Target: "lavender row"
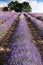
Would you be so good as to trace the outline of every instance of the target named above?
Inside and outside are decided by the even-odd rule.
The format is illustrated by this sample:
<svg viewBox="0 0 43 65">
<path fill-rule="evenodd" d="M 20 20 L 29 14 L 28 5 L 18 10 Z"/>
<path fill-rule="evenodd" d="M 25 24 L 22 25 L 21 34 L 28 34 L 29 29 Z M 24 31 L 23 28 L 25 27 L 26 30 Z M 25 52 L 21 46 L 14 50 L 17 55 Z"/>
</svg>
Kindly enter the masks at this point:
<svg viewBox="0 0 43 65">
<path fill-rule="evenodd" d="M 9 19 L 1 25 L 0 26 L 0 36 L 6 34 L 4 33 L 8 33 L 7 32 L 13 23 L 13 22 L 17 22 L 15 21 L 16 19 L 19 15 L 20 14 L 17 14 L 15 15 Z"/>
<path fill-rule="evenodd" d="M 9 52 L 10 54 L 10 46 L 9 41 L 13 33 L 13 32 L 15 29 L 18 23 L 18 21 L 17 21 L 20 14 L 21 13 L 18 13 L 16 14 L 8 20 L 7 21 L 6 23 L 4 22 L 5 23 L 0 26 L 0 51 L 1 49 L 0 56 L 0 61 L 4 62 L 2 63 L 6 62 L 7 58 L 8 59 Z M 1 50 L 2 47 L 3 50 Z M 8 48 L 9 50 L 7 50 Z M 5 51 L 5 49 L 6 49 L 6 50 Z"/>
<path fill-rule="evenodd" d="M 37 18 L 38 17 L 40 16 L 43 17 L 43 13 L 27 13 Z"/>
<path fill-rule="evenodd" d="M 39 20 L 34 17 L 33 18 L 30 14 L 29 16 L 26 12 L 26 15 L 30 20 L 34 26 L 38 29 L 41 37 L 43 38 L 43 22 Z"/>
<path fill-rule="evenodd" d="M 29 13 L 30 15 L 42 21 L 43 21 L 43 13 Z"/>
<path fill-rule="evenodd" d="M 6 20 L 10 19 L 13 15 L 16 15 L 16 13 L 10 12 L 5 12 L 3 13 L 4 12 L 0 13 L 0 24 L 2 22 L 3 24 Z"/>
</svg>

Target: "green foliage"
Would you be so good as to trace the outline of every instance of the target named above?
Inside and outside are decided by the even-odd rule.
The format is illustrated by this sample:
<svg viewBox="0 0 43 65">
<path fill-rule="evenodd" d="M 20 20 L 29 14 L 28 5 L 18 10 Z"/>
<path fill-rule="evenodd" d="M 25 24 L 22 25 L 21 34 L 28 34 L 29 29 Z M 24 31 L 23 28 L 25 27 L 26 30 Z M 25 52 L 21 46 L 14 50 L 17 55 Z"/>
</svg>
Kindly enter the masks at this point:
<svg viewBox="0 0 43 65">
<path fill-rule="evenodd" d="M 3 10 L 4 11 L 8 11 L 8 7 L 4 7 Z"/>
<path fill-rule="evenodd" d="M 14 5 L 15 5 L 13 1 L 8 4 L 8 8 L 13 9 L 14 9 Z"/>
<path fill-rule="evenodd" d="M 18 12 L 20 11 L 21 13 L 22 9 L 22 4 L 21 4 L 16 1 L 13 3 L 15 3 L 14 8 L 15 11 Z"/>
<path fill-rule="evenodd" d="M 31 8 L 28 2 L 23 2 L 22 4 L 23 6 L 22 11 L 29 12 L 31 12 Z"/>
<path fill-rule="evenodd" d="M 26 12 L 30 12 L 31 10 L 31 8 L 28 2 L 19 3 L 18 1 L 14 1 L 16 2 L 11 1 L 8 5 L 9 8 L 17 12 L 22 12 L 22 11 Z"/>
</svg>

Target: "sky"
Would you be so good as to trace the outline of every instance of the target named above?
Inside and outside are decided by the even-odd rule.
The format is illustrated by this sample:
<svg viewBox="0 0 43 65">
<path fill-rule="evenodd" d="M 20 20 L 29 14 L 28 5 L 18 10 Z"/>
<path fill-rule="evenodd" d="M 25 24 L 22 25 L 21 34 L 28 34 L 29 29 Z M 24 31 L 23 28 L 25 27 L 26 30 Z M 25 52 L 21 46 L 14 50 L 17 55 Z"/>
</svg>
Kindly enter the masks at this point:
<svg viewBox="0 0 43 65">
<path fill-rule="evenodd" d="M 39 13 L 43 13 L 43 0 L 16 0 L 22 3 L 24 1 L 30 2 L 29 3 L 32 8 L 32 12 Z M 8 6 L 6 5 L 11 1 L 16 1 L 14 0 L 0 0 L 0 7 Z"/>
</svg>

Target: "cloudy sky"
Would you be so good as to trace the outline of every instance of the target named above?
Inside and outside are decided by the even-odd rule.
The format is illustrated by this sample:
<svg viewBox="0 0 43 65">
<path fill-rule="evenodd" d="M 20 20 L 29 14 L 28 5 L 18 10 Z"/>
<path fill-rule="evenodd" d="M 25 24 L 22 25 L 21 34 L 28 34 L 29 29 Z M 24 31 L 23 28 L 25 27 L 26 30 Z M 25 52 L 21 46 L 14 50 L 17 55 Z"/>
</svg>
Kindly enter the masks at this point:
<svg viewBox="0 0 43 65">
<path fill-rule="evenodd" d="M 42 13 L 43 13 L 43 0 L 17 0 L 20 2 L 26 1 L 30 3 L 30 5 L 32 8 L 32 12 L 34 12 L 39 13 L 37 12 Z M 11 0 L 0 0 L 0 7 L 7 6 L 7 4 L 11 1 L 13 1 Z M 14 1 L 16 0 L 13 0 Z"/>
</svg>

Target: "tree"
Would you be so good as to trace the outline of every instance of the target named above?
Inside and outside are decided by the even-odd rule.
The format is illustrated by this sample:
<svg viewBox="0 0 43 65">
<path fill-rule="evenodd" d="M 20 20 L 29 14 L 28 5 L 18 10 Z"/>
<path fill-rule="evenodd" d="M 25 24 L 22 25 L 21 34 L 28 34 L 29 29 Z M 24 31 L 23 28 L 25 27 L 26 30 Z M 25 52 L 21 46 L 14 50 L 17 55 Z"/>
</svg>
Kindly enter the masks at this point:
<svg viewBox="0 0 43 65">
<path fill-rule="evenodd" d="M 21 4 L 17 1 L 14 2 L 15 6 L 14 4 L 14 10 L 17 12 L 21 12 L 22 10 L 22 4 Z"/>
<path fill-rule="evenodd" d="M 14 9 L 14 5 L 15 5 L 13 1 L 12 1 L 8 4 L 8 8 Z"/>
<path fill-rule="evenodd" d="M 22 10 L 22 4 L 18 3 L 18 1 L 13 2 L 13 1 L 9 3 L 8 6 L 9 8 L 16 11 L 17 12 L 21 12 Z"/>
<path fill-rule="evenodd" d="M 32 9 L 29 4 L 28 2 L 23 2 L 22 4 L 23 6 L 22 11 L 29 12 L 31 12 L 31 8 Z"/>
<path fill-rule="evenodd" d="M 9 8 L 16 11 L 16 12 L 20 12 L 24 11 L 25 12 L 30 12 L 31 10 L 31 8 L 28 2 L 19 3 L 18 1 L 13 2 L 12 0 L 8 5 L 8 9 Z"/>
<path fill-rule="evenodd" d="M 8 7 L 4 7 L 3 10 L 4 11 L 8 11 Z"/>
</svg>

